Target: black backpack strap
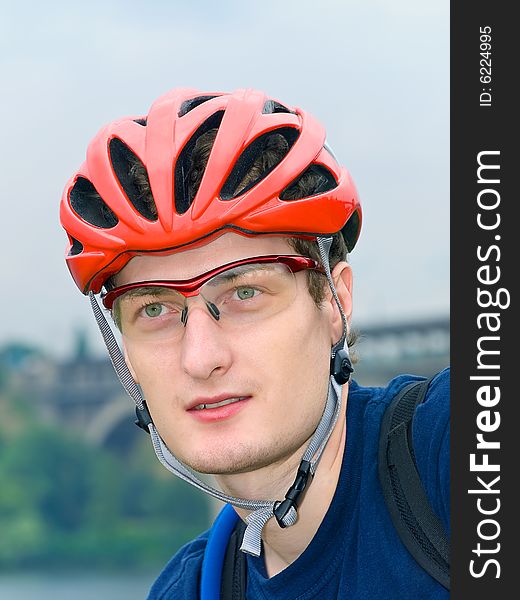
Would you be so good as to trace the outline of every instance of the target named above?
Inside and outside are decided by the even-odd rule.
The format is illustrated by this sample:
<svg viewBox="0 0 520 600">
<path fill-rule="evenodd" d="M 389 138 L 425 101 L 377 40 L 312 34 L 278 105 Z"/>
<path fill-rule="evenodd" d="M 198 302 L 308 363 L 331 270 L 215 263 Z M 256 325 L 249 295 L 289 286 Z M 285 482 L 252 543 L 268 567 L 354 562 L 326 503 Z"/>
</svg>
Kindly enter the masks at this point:
<svg viewBox="0 0 520 600">
<path fill-rule="evenodd" d="M 245 555 L 240 549 L 246 527 L 246 524 L 239 518 L 236 525 L 230 536 L 225 555 L 222 569 L 221 588 L 220 600 L 245 600 L 247 576 L 246 570 L 247 564 L 247 560 Z"/>
<path fill-rule="evenodd" d="M 449 540 L 442 523 L 439 518 L 433 511 L 417 470 L 412 442 L 412 422 L 416 406 L 424 400 L 430 379 L 406 385 L 386 409 L 381 426 L 379 445 L 379 476 L 385 500 L 394 525 L 402 541 L 415 560 L 435 579 L 448 590 L 450 586 Z"/>
</svg>

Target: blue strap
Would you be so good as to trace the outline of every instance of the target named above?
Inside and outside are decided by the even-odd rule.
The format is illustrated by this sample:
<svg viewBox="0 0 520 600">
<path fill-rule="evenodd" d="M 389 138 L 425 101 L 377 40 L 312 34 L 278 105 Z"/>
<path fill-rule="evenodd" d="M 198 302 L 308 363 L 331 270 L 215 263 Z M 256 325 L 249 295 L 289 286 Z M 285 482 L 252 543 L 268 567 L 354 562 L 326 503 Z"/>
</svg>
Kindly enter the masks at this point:
<svg viewBox="0 0 520 600">
<path fill-rule="evenodd" d="M 239 518 L 232 505 L 226 504 L 217 517 L 211 529 L 205 551 L 202 566 L 200 594 L 201 600 L 219 600 L 223 564 L 229 539 L 235 525 Z"/>
</svg>

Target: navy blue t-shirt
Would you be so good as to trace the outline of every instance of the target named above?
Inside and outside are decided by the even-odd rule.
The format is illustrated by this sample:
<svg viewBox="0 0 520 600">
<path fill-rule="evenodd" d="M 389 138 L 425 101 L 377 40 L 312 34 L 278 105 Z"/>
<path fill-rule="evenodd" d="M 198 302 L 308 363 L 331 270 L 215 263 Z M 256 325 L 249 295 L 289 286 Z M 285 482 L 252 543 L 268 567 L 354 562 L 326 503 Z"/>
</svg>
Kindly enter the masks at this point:
<svg viewBox="0 0 520 600">
<path fill-rule="evenodd" d="M 378 442 L 381 419 L 386 407 L 403 386 L 420 378 L 410 375 L 402 375 L 392 380 L 386 388 L 360 387 L 354 380 L 350 386 L 347 404 L 347 430 L 346 447 L 338 484 L 333 500 L 314 538 L 300 557 L 276 576 L 268 579 L 262 557 L 247 556 L 247 600 L 331 600 L 335 599 L 358 600 L 395 600 L 448 599 L 450 594 L 419 566 L 407 551 L 394 528 L 384 501 L 378 477 Z M 414 419 L 413 440 L 419 472 L 433 507 L 449 532 L 449 369 L 445 369 L 435 377 L 430 385 L 426 399 L 418 408 Z M 169 562 L 152 587 L 148 600 L 198 600 L 201 569 L 208 531 L 182 548 Z"/>
</svg>

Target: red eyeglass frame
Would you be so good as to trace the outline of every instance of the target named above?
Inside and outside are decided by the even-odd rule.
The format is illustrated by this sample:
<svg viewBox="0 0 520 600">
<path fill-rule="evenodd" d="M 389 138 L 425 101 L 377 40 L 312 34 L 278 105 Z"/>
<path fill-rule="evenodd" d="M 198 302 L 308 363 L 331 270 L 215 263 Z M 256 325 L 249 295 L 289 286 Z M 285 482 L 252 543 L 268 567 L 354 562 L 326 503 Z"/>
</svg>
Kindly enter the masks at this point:
<svg viewBox="0 0 520 600">
<path fill-rule="evenodd" d="M 209 280 L 213 277 L 231 268 L 254 263 L 280 263 L 286 265 L 293 274 L 308 269 L 314 269 L 325 274 L 325 269 L 316 260 L 300 255 L 264 255 L 266 256 L 252 257 L 227 263 L 202 274 L 187 280 L 159 280 L 141 281 L 119 286 L 107 292 L 101 294 L 101 299 L 105 308 L 111 310 L 116 299 L 125 293 L 131 290 L 142 287 L 164 287 L 173 289 L 177 291 L 187 298 L 197 295 L 199 289 Z"/>
</svg>

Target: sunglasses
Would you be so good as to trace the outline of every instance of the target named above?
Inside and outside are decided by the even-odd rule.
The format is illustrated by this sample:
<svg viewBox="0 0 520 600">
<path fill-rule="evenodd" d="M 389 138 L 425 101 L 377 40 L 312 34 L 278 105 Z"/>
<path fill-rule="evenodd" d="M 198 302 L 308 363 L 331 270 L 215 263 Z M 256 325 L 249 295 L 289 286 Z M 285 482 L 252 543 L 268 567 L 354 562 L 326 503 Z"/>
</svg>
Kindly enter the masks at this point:
<svg viewBox="0 0 520 600">
<path fill-rule="evenodd" d="M 116 311 L 122 333 L 130 338 L 155 340 L 181 335 L 188 318 L 188 298 L 200 297 L 214 319 L 238 324 L 263 319 L 276 314 L 291 304 L 295 297 L 297 288 L 295 274 L 310 269 L 325 273 L 323 267 L 313 259 L 299 255 L 269 255 L 243 259 L 227 263 L 188 280 L 163 280 L 141 281 L 119 286 L 101 295 L 104 308 Z"/>
</svg>

